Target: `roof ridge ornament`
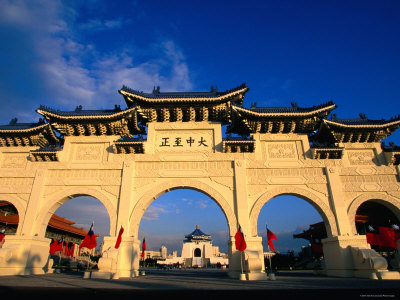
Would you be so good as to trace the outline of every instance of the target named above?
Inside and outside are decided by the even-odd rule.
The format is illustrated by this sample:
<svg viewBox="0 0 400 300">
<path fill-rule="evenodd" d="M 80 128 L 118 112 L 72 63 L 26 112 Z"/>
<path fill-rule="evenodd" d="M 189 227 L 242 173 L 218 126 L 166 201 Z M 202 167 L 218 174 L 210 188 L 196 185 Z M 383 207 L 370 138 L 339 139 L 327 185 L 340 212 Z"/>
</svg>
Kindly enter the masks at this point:
<svg viewBox="0 0 400 300">
<path fill-rule="evenodd" d="M 218 87 L 216 84 L 215 88 L 213 85 L 211 85 L 210 90 L 211 93 L 217 93 L 218 91 Z"/>
<path fill-rule="evenodd" d="M 158 87 L 154 86 L 153 89 L 152 93 L 155 94 L 160 94 L 160 86 L 156 86 Z"/>
</svg>

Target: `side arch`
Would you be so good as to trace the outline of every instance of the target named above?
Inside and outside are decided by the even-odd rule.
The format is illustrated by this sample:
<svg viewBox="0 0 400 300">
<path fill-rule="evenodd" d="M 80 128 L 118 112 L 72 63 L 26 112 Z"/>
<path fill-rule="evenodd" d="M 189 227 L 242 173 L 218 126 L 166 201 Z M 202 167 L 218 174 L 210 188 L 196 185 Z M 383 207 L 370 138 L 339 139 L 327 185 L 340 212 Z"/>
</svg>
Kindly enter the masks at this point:
<svg viewBox="0 0 400 300">
<path fill-rule="evenodd" d="M 350 204 L 347 211 L 353 233 L 356 234 L 357 232 L 355 224 L 355 218 L 357 210 L 364 202 L 372 200 L 372 201 L 376 202 L 385 206 L 394 213 L 396 217 L 400 220 L 400 200 L 386 194 L 382 193 L 367 193 L 360 195 L 353 199 Z"/>
<path fill-rule="evenodd" d="M 86 187 L 73 187 L 52 194 L 47 196 L 42 202 L 41 210 L 38 214 L 37 231 L 39 236 L 44 237 L 48 223 L 51 217 L 58 208 L 67 201 L 73 198 L 81 196 L 89 196 L 98 199 L 105 207 L 109 216 L 110 220 L 110 235 L 113 235 L 115 230 L 117 216 L 116 215 L 116 205 L 113 204 L 118 202 L 115 198 L 113 202 L 107 195 L 102 192 L 94 188 Z"/>
<path fill-rule="evenodd" d="M 328 237 L 331 237 L 337 235 L 337 226 L 334 214 L 333 213 L 323 200 L 311 192 L 305 189 L 299 187 L 291 186 L 282 186 L 266 192 L 257 199 L 252 208 L 250 213 L 251 231 L 252 236 L 257 236 L 257 224 L 258 218 L 262 208 L 267 202 L 276 197 L 282 195 L 291 195 L 296 196 L 306 201 L 314 207 L 318 211 L 322 218 L 324 222 L 326 229 Z"/>
<path fill-rule="evenodd" d="M 27 205 L 27 202 L 15 195 L 11 195 L 3 194 L 1 195 L 0 196 L 0 201 L 5 201 L 11 203 L 16 209 L 18 213 L 19 220 L 17 229 L 16 234 L 19 235 L 21 228 L 20 224 L 23 224 L 25 214 Z"/>
<path fill-rule="evenodd" d="M 228 224 L 230 237 L 235 234 L 236 218 L 233 210 L 226 199 L 218 191 L 208 184 L 201 181 L 190 179 L 185 179 L 183 183 L 181 179 L 174 179 L 159 184 L 155 183 L 153 184 L 153 188 L 147 190 L 139 200 L 133 209 L 129 219 L 130 225 L 131 223 L 129 236 L 137 236 L 138 234 L 140 222 L 145 211 L 153 201 L 166 192 L 177 189 L 190 189 L 202 192 L 214 200 L 221 209 L 225 216 Z"/>
</svg>

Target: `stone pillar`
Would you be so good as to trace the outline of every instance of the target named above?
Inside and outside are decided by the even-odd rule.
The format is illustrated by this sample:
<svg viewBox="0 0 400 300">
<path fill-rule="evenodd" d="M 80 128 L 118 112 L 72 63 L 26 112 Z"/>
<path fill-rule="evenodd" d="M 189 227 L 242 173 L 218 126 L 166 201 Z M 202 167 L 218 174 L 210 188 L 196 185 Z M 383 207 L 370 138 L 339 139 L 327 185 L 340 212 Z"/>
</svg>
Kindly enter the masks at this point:
<svg viewBox="0 0 400 300">
<path fill-rule="evenodd" d="M 115 249 L 116 237 L 104 237 L 104 248 L 108 250 L 103 251 L 103 257 L 98 262 L 99 272 L 92 274 L 92 278 L 114 279 L 134 277 L 139 276 L 140 245 L 140 241 L 134 237 L 127 237 L 127 236 L 122 239 L 119 249 Z"/>
<path fill-rule="evenodd" d="M 18 275 L 43 274 L 47 272 L 47 267 L 49 260 L 49 251 L 50 239 L 38 236 L 38 231 L 41 224 L 37 224 L 37 216 L 41 202 L 41 194 L 43 189 L 45 178 L 45 170 L 37 170 L 35 176 L 25 215 L 21 220 L 17 235 L 13 236 L 6 236 L 4 245 L 0 250 L 0 275 Z"/>
<path fill-rule="evenodd" d="M 349 218 L 347 214 L 347 208 L 342 190 L 342 184 L 337 170 L 334 166 L 325 168 L 328 184 L 329 194 L 330 206 L 335 216 L 337 227 L 339 237 L 340 236 L 347 236 L 352 235 L 352 226 L 350 226 Z"/>
<path fill-rule="evenodd" d="M 4 276 L 9 275 L 20 275 L 43 274 L 47 273 L 49 261 L 49 249 L 50 239 L 34 236 L 20 236 L 6 235 L 5 242 L 0 250 L 0 275 Z"/>
<path fill-rule="evenodd" d="M 350 277 L 354 277 L 354 264 L 351 252 L 350 247 L 356 247 L 362 249 L 371 249 L 368 244 L 364 235 L 362 236 L 354 235 L 351 226 L 342 190 L 342 183 L 336 168 L 334 167 L 326 167 L 326 174 L 328 182 L 330 206 L 335 216 L 337 226 L 338 236 L 333 236 L 323 240 L 322 239 L 325 262 L 325 271 L 327 276 Z"/>
<path fill-rule="evenodd" d="M 45 176 L 45 170 L 37 170 L 35 176 L 30 196 L 28 202 L 24 218 L 19 218 L 23 220 L 18 226 L 22 228 L 19 231 L 20 235 L 27 236 L 37 236 L 41 224 L 36 224 L 38 211 L 41 201 L 41 194 L 44 186 Z"/>
<path fill-rule="evenodd" d="M 366 241 L 365 236 L 334 236 L 336 237 L 327 238 L 322 240 L 325 262 L 325 267 L 326 275 L 330 276 L 343 277 L 354 277 L 354 265 L 351 251 L 349 246 L 354 247 L 366 249 L 371 249 Z"/>
<path fill-rule="evenodd" d="M 242 271 L 246 274 L 246 280 L 262 280 L 267 278 L 265 271 L 262 242 L 262 238 L 257 236 L 253 237 L 250 233 L 251 231 L 250 227 L 249 210 L 247 195 L 246 164 L 244 160 L 234 160 L 235 204 L 235 212 L 237 217 L 238 223 L 241 227 L 244 234 L 247 246 L 246 250 L 243 252 L 236 250 L 235 243 L 235 238 L 231 237 L 229 241 L 229 276 L 233 278 L 239 278 Z"/>
<path fill-rule="evenodd" d="M 130 227 L 129 216 L 131 203 L 133 203 L 133 183 L 134 179 L 135 167 L 134 162 L 124 162 L 121 182 L 120 195 L 118 205 L 117 219 L 115 231 L 115 236 L 118 236 L 119 231 L 122 225 L 124 229 L 123 237 L 127 236 L 128 232 L 130 232 Z"/>
<path fill-rule="evenodd" d="M 104 238 L 104 243 L 103 247 L 104 251 L 103 258 L 100 259 L 99 266 L 99 273 L 107 273 L 107 275 L 101 277 L 113 276 L 111 278 L 130 277 L 137 276 L 139 268 L 139 259 L 135 259 L 139 252 L 139 245 L 140 243 L 136 238 L 127 236 L 130 230 L 129 214 L 131 210 L 131 203 L 133 203 L 133 191 L 132 187 L 134 178 L 135 167 L 133 162 L 124 162 L 122 174 L 121 187 L 118 208 L 116 227 L 114 232 L 114 236 Z M 119 248 L 115 250 L 115 245 L 121 226 L 124 228 L 121 243 Z"/>
</svg>

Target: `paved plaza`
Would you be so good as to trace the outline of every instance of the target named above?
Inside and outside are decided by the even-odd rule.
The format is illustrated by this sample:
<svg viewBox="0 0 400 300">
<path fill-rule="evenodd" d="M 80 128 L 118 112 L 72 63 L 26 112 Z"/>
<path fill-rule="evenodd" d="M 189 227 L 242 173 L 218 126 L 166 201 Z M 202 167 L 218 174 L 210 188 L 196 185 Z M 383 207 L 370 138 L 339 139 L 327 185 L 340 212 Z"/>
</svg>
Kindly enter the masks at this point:
<svg viewBox="0 0 400 300">
<path fill-rule="evenodd" d="M 147 294 L 168 296 L 177 295 L 183 296 L 207 294 L 211 296 L 246 295 L 251 295 L 255 293 L 261 293 L 266 295 L 283 295 L 287 298 L 297 298 L 303 296 L 334 296 L 338 297 L 342 295 L 358 298 L 380 298 L 399 299 L 400 293 L 400 280 L 377 280 L 350 278 L 339 278 L 316 275 L 310 272 L 276 272 L 276 280 L 256 281 L 243 281 L 229 278 L 226 271 L 214 269 L 165 270 L 145 269 L 145 276 L 115 280 L 93 279 L 83 279 L 83 273 L 65 273 L 23 276 L 6 276 L 0 278 L 0 288 L 2 295 L 6 294 L 13 295 L 21 294 L 38 295 L 49 295 L 56 292 L 61 296 L 83 295 L 87 294 L 100 295 L 138 295 Z"/>
</svg>

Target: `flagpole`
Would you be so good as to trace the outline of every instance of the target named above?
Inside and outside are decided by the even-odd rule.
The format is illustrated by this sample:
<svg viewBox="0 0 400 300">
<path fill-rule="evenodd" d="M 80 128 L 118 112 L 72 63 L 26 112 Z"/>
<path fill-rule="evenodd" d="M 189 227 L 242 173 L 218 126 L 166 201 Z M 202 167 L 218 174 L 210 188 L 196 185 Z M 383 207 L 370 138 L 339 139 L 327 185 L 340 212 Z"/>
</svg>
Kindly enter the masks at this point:
<svg viewBox="0 0 400 300">
<path fill-rule="evenodd" d="M 243 274 L 243 260 L 242 253 L 244 252 L 240 251 L 241 256 L 240 254 L 241 268 L 241 274 Z"/>
<path fill-rule="evenodd" d="M 268 227 L 266 222 L 266 229 L 267 241 L 268 251 L 268 255 L 270 266 L 270 274 L 273 274 L 272 267 L 271 259 L 270 250 L 271 252 L 270 247 L 268 241 Z"/>
<path fill-rule="evenodd" d="M 268 255 L 270 266 L 270 273 L 272 273 L 272 268 L 271 259 L 271 255 Z M 270 248 L 268 244 L 268 252 L 270 252 Z"/>
</svg>

